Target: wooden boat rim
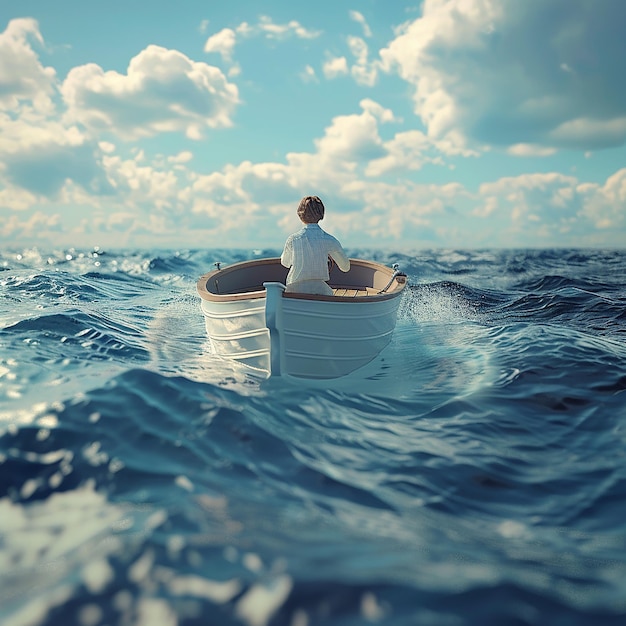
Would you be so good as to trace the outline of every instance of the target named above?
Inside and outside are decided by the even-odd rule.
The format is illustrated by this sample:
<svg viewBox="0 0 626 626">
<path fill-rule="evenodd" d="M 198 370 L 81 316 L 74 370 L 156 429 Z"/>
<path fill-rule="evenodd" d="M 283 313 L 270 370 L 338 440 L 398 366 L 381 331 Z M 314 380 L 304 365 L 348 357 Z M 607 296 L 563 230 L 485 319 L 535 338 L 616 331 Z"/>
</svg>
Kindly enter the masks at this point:
<svg viewBox="0 0 626 626">
<path fill-rule="evenodd" d="M 234 271 L 239 271 L 246 268 L 246 266 L 273 265 L 280 262 L 280 258 L 274 257 L 238 262 L 220 269 L 216 269 L 202 275 L 197 282 L 197 291 L 200 297 L 204 300 L 215 302 L 224 302 L 259 299 L 266 297 L 266 289 L 232 294 L 217 294 L 210 292 L 207 288 L 208 281 L 218 274 L 225 275 Z M 396 298 L 402 293 L 406 285 L 406 279 L 405 275 L 399 275 L 395 285 L 388 291 L 384 293 L 374 293 L 363 296 L 321 295 L 284 292 L 282 297 L 290 299 L 341 303 L 346 302 L 356 303 L 377 302 Z M 390 278 L 393 276 L 394 270 L 378 262 L 351 258 L 350 263 L 357 266 L 368 267 L 382 272 Z M 350 286 L 338 285 L 337 288 L 350 288 Z"/>
</svg>

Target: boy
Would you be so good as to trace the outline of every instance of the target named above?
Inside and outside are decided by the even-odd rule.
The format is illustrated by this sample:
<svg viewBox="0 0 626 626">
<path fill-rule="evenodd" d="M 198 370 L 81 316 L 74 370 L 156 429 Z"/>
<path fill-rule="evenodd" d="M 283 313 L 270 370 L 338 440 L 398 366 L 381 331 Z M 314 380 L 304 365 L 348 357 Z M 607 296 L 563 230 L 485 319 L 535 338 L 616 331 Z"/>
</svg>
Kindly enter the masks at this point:
<svg viewBox="0 0 626 626">
<path fill-rule="evenodd" d="M 350 270 L 350 263 L 340 243 L 333 237 L 319 227 L 318 222 L 323 219 L 325 210 L 322 202 L 318 196 L 307 196 L 301 200 L 297 210 L 298 216 L 305 226 L 299 231 L 289 236 L 286 242 L 281 258 L 281 265 L 290 268 L 287 278 L 286 287 L 286 292 L 305 293 L 324 295 L 333 295 L 333 291 L 326 282 L 329 278 L 328 261 L 330 257 L 343 272 Z"/>
</svg>

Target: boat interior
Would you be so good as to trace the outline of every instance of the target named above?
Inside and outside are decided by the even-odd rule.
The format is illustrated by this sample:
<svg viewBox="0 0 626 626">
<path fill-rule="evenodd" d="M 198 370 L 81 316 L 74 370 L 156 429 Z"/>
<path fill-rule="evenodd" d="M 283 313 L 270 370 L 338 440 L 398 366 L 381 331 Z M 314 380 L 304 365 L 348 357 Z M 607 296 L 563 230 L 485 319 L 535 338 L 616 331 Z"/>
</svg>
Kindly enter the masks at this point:
<svg viewBox="0 0 626 626">
<path fill-rule="evenodd" d="M 288 269 L 282 266 L 279 258 L 269 258 L 243 262 L 210 272 L 201 277 L 198 282 L 198 292 L 203 299 L 212 300 L 233 300 L 247 298 L 261 298 L 265 296 L 264 282 L 273 282 L 286 283 Z M 374 262 L 351 258 L 351 269 L 344 273 L 333 265 L 330 271 L 329 284 L 333 290 L 333 296 L 289 293 L 284 293 L 285 297 L 301 299 L 330 300 L 346 300 L 396 297 L 405 286 L 406 276 L 398 272 L 396 276 L 393 269 Z"/>
</svg>

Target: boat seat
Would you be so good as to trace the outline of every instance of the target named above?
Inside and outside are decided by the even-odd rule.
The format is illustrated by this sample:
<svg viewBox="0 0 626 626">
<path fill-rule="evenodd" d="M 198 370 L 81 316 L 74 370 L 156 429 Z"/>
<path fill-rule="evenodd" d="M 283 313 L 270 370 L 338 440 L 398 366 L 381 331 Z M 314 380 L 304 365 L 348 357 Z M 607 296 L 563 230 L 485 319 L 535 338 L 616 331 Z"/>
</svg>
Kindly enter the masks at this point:
<svg viewBox="0 0 626 626">
<path fill-rule="evenodd" d="M 333 295 L 337 296 L 350 297 L 361 297 L 369 295 L 369 290 L 365 289 L 360 289 L 341 287 L 333 288 Z"/>
</svg>

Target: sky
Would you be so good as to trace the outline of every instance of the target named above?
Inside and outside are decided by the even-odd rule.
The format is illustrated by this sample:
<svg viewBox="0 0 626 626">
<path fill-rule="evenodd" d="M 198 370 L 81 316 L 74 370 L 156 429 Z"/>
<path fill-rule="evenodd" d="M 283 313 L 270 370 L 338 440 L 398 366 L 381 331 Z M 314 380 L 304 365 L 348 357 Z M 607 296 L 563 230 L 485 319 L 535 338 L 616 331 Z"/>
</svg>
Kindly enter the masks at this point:
<svg viewBox="0 0 626 626">
<path fill-rule="evenodd" d="M 300 227 L 295 208 L 304 195 L 319 195 L 327 208 L 322 225 L 348 248 L 381 248 L 391 251 L 438 248 L 626 247 L 626 5 L 624 0 L 322 0 L 312 2 L 233 0 L 110 0 L 104 4 L 77 0 L 22 0 L 0 3 L 0 248 L 118 247 L 129 248 L 281 248 L 287 235 Z"/>
</svg>

